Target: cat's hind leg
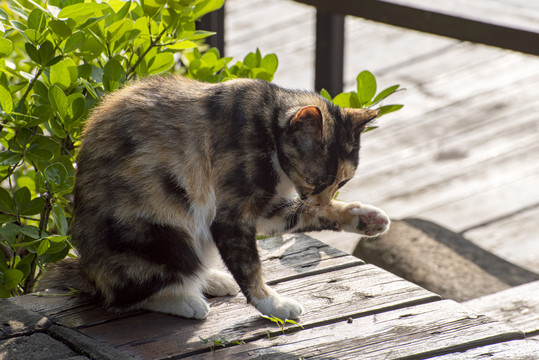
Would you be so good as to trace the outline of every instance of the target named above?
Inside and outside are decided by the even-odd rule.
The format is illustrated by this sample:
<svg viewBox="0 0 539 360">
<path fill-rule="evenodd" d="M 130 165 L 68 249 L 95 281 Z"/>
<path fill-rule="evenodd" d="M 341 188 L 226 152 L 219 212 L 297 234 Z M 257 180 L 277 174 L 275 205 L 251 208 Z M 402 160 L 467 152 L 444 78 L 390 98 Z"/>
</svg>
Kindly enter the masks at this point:
<svg viewBox="0 0 539 360">
<path fill-rule="evenodd" d="M 225 296 L 229 295 L 231 296 L 236 295 L 240 291 L 239 287 L 232 276 L 228 272 L 215 268 L 206 271 L 205 276 L 205 283 L 203 287 L 204 293 L 210 296 Z"/>
<path fill-rule="evenodd" d="M 171 284 L 157 292 L 144 302 L 140 308 L 152 311 L 167 313 L 187 318 L 203 319 L 208 316 L 210 309 L 202 293 L 202 287 L 203 283 L 199 280 L 195 278 L 182 281 L 182 283 Z"/>
</svg>

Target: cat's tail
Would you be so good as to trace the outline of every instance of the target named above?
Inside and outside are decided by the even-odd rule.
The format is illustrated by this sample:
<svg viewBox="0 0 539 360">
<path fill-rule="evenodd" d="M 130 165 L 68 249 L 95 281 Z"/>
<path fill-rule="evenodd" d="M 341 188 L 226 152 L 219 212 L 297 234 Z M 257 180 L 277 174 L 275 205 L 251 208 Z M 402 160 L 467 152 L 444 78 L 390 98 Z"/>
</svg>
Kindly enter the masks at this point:
<svg viewBox="0 0 539 360">
<path fill-rule="evenodd" d="M 47 264 L 45 271 L 39 278 L 34 288 L 34 292 L 37 291 L 41 292 L 54 289 L 57 290 L 70 290 L 74 289 L 94 296 L 97 293 L 94 285 L 83 273 L 78 258 L 69 258 L 53 263 Z"/>
</svg>

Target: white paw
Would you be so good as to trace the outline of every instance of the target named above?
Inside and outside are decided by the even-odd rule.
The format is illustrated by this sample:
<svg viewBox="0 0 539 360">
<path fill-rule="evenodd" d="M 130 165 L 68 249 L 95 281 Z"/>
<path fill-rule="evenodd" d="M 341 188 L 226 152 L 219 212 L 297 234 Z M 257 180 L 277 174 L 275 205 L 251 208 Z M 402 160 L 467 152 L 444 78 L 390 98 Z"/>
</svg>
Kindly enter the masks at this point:
<svg viewBox="0 0 539 360">
<path fill-rule="evenodd" d="M 299 315 L 304 311 L 302 306 L 296 301 L 290 298 L 285 297 L 280 295 L 271 289 L 270 295 L 264 299 L 260 299 L 252 298 L 251 302 L 262 314 L 270 316 L 272 315 L 278 318 L 283 319 L 295 319 L 299 318 Z"/>
<path fill-rule="evenodd" d="M 210 310 L 209 306 L 203 297 L 198 295 L 187 295 L 183 297 L 167 301 L 163 298 L 159 299 L 151 300 L 144 304 L 142 308 L 152 311 L 167 313 L 187 318 L 204 319 L 208 316 Z"/>
<path fill-rule="evenodd" d="M 386 213 L 382 210 L 371 205 L 355 204 L 350 204 L 347 210 L 349 214 L 353 216 L 352 220 L 343 230 L 362 234 L 368 236 L 372 236 L 379 235 L 386 232 L 389 228 L 390 220 Z"/>
<path fill-rule="evenodd" d="M 203 290 L 207 295 L 214 296 L 225 296 L 230 295 L 232 296 L 238 294 L 240 289 L 231 275 L 227 272 L 216 269 L 211 269 L 206 272 L 206 283 Z"/>
</svg>

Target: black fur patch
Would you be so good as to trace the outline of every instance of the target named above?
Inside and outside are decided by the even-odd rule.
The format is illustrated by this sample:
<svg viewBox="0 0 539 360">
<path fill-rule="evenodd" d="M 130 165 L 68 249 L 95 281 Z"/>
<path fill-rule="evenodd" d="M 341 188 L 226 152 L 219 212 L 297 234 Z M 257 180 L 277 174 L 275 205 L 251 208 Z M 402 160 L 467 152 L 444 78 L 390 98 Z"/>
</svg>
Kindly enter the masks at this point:
<svg viewBox="0 0 539 360">
<path fill-rule="evenodd" d="M 180 280 L 169 274 L 165 274 L 148 278 L 143 281 L 136 281 L 130 278 L 123 268 L 119 267 L 112 271 L 121 272 L 124 274 L 115 274 L 122 278 L 122 284 L 113 288 L 114 298 L 109 301 L 108 306 L 121 309 L 122 308 L 128 308 L 146 299 L 160 290 L 173 283 L 178 283 Z"/>
<path fill-rule="evenodd" d="M 191 275 L 197 272 L 201 266 L 201 262 L 194 250 L 190 245 L 191 241 L 190 236 L 187 232 L 180 228 L 162 224 L 156 224 L 139 220 L 131 225 L 124 225 L 113 219 L 109 218 L 104 221 L 104 228 L 101 234 L 100 242 L 106 244 L 111 252 L 115 253 L 132 254 L 153 263 L 166 266 L 170 271 L 180 273 L 184 275 Z"/>
<path fill-rule="evenodd" d="M 224 262 L 233 275 L 241 289 L 245 293 L 250 283 L 254 280 L 252 277 L 252 272 L 260 268 L 260 260 L 257 247 L 256 246 L 255 231 L 253 227 L 241 227 L 238 221 L 230 220 L 226 221 L 218 220 L 212 224 L 211 229 L 212 235 Z M 228 214 L 227 218 L 234 218 L 233 214 Z"/>
<path fill-rule="evenodd" d="M 171 195 L 174 197 L 175 201 L 182 205 L 183 209 L 187 211 L 189 210 L 191 205 L 190 200 L 188 194 L 186 190 L 182 185 L 178 183 L 174 175 L 167 170 L 158 171 L 161 173 L 161 177 L 162 185 L 166 193 Z"/>
</svg>

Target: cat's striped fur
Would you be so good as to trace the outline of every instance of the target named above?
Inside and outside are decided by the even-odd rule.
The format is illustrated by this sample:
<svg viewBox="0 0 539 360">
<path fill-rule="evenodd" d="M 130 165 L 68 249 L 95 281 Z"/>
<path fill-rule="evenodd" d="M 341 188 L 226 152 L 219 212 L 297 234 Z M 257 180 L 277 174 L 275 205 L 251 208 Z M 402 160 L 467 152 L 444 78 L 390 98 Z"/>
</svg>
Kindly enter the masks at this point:
<svg viewBox="0 0 539 360">
<path fill-rule="evenodd" d="M 357 203 L 347 204 L 332 200 L 337 189 L 352 177 L 358 164 L 360 135 L 368 122 L 376 116 L 376 111 L 338 108 L 312 92 L 289 90 L 258 80 L 235 80 L 217 84 L 206 84 L 179 77 L 150 77 L 106 96 L 87 121 L 78 158 L 74 196 L 73 241 L 80 255 L 80 268 L 89 288 L 102 296 L 107 307 L 113 309 L 143 308 L 196 318 L 205 318 L 210 310 L 202 293 L 213 295 L 235 294 L 238 290 L 235 281 L 249 301 L 263 313 L 283 318 L 297 318 L 303 309 L 293 300 L 282 297 L 265 285 L 255 237 L 257 233 L 271 234 L 331 229 L 374 235 L 385 231 L 390 223 L 387 216 L 379 209 Z M 234 278 L 213 267 L 218 252 Z"/>
</svg>

